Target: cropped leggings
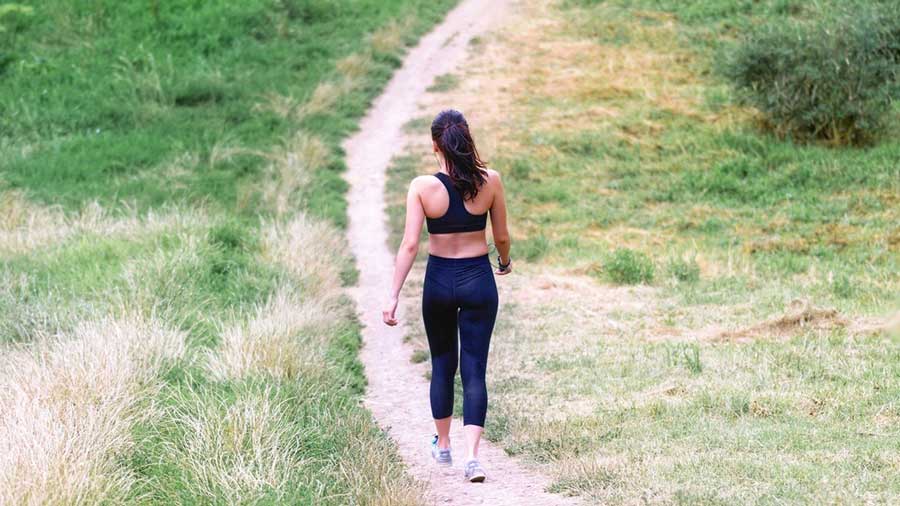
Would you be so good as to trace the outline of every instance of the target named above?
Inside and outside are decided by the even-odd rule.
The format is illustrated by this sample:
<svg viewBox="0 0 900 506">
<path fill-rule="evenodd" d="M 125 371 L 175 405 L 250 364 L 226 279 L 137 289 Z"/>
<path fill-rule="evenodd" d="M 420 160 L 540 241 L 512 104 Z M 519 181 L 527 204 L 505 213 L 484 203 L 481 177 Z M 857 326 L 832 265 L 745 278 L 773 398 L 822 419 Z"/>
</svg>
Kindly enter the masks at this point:
<svg viewBox="0 0 900 506">
<path fill-rule="evenodd" d="M 485 378 L 489 346 L 498 308 L 498 296 L 493 271 L 487 255 L 477 257 L 454 259 L 429 255 L 424 284 L 422 312 L 432 360 L 432 374 L 430 388 L 430 399 L 433 418 L 440 419 L 451 416 L 453 408 L 455 373 L 459 364 L 463 388 L 463 413 L 464 425 L 484 426 L 487 406 L 487 394 Z"/>
</svg>

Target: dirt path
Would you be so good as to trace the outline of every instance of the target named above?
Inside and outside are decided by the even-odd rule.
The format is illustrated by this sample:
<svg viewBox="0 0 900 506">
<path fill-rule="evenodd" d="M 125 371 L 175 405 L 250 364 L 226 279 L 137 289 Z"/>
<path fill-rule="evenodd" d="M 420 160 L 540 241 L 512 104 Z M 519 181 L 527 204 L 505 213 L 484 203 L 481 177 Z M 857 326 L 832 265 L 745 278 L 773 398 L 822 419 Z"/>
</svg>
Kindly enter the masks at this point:
<svg viewBox="0 0 900 506">
<path fill-rule="evenodd" d="M 402 126 L 416 114 L 418 100 L 437 76 L 454 70 L 465 58 L 469 40 L 502 20 L 510 2 L 506 0 L 464 0 L 407 55 L 402 68 L 398 71 L 362 121 L 360 131 L 344 143 L 348 168 L 346 178 L 351 187 L 348 195 L 350 220 L 348 237 L 360 271 L 359 285 L 353 292 L 364 328 L 363 332 L 364 346 L 361 356 L 369 383 L 366 403 L 380 424 L 398 444 L 400 453 L 414 477 L 427 484 L 430 504 L 475 505 L 540 505 L 575 504 L 571 500 L 544 492 L 547 481 L 506 456 L 502 450 L 486 442 L 482 443 L 481 458 L 490 474 L 485 484 L 469 484 L 462 480 L 461 451 L 463 439 L 460 420 L 455 421 L 451 438 L 457 448 L 457 458 L 452 469 L 435 467 L 426 450 L 433 429 L 428 398 L 428 383 L 410 360 L 412 349 L 403 343 L 403 325 L 391 329 L 381 323 L 381 307 L 391 283 L 393 255 L 386 246 L 388 234 L 384 211 L 385 171 L 392 157 L 403 148 Z"/>
</svg>

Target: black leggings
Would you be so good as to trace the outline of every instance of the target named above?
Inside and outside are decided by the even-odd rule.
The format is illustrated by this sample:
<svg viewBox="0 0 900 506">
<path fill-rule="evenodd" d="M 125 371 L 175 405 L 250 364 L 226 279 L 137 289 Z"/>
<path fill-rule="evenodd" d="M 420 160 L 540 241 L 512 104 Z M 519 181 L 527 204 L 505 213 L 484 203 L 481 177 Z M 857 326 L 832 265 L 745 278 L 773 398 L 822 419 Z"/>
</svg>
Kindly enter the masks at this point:
<svg viewBox="0 0 900 506">
<path fill-rule="evenodd" d="M 430 388 L 430 398 L 433 417 L 438 420 L 452 415 L 454 383 L 458 359 L 463 386 L 463 415 L 464 425 L 484 426 L 487 404 L 485 377 L 490 340 L 498 308 L 498 295 L 492 268 L 487 255 L 469 258 L 453 259 L 429 255 L 424 284 L 422 312 L 432 360 L 432 374 Z M 458 358 L 457 330 L 461 347 Z"/>
</svg>

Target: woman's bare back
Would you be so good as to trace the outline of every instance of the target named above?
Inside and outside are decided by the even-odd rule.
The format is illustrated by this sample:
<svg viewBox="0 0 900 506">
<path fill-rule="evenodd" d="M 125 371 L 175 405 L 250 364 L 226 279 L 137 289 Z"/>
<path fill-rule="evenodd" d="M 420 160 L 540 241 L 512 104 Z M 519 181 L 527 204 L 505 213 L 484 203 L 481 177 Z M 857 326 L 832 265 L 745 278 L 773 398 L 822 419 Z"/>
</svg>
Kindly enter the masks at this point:
<svg viewBox="0 0 900 506">
<path fill-rule="evenodd" d="M 488 253 L 488 248 L 485 230 L 477 231 L 429 235 L 429 241 L 428 252 L 433 255 L 448 258 L 463 258 L 479 256 Z M 418 189 L 419 199 L 426 217 L 432 219 L 439 218 L 447 212 L 450 204 L 450 200 L 447 190 L 437 177 L 429 175 L 416 178 L 415 184 Z M 473 200 L 464 201 L 465 208 L 471 215 L 481 215 L 492 211 L 499 184 L 499 176 L 495 170 L 487 169 L 487 179 Z"/>
</svg>

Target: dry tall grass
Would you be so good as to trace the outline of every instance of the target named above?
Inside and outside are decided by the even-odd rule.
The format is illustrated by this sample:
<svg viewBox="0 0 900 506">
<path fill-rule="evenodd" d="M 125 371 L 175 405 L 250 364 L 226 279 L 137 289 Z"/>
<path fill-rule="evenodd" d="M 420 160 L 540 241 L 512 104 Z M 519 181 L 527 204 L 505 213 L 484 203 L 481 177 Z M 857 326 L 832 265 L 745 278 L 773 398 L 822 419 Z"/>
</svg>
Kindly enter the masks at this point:
<svg viewBox="0 0 900 506">
<path fill-rule="evenodd" d="M 337 474 L 351 489 L 345 503 L 363 506 L 417 506 L 423 504 L 424 488 L 422 483 L 415 482 L 408 477 L 401 465 L 385 456 L 393 454 L 392 443 L 386 438 L 375 438 L 366 436 L 378 429 L 371 418 L 360 413 L 355 416 L 336 419 L 336 424 L 341 425 L 340 430 L 352 434 L 358 435 L 342 453 L 335 458 L 338 467 Z"/>
<path fill-rule="evenodd" d="M 334 108 L 349 92 L 360 87 L 365 81 L 366 77 L 372 70 L 374 60 L 369 52 L 362 53 L 353 53 L 336 62 L 337 78 L 332 80 L 324 80 L 319 83 L 303 104 L 295 108 L 295 116 L 297 120 L 302 120 L 308 116 L 326 114 Z"/>
<path fill-rule="evenodd" d="M 138 402 L 154 389 L 157 376 L 167 361 L 184 355 L 184 335 L 156 321 L 130 316 L 116 319 L 108 318 L 80 323 L 70 335 L 48 337 L 31 348 L 14 350 L 0 356 L 0 504 L 20 505 L 120 503 L 136 481 L 120 460 L 134 444 L 130 432 L 132 425 L 154 413 L 144 408 L 138 409 Z"/>
<path fill-rule="evenodd" d="M 347 251 L 344 239 L 327 223 L 314 220 L 300 213 L 287 223 L 270 223 L 262 232 L 262 256 L 265 261 L 278 265 L 284 268 L 298 279 L 301 287 L 322 290 L 337 290 L 340 286 L 340 272 L 345 256 L 339 252 Z"/>
<path fill-rule="evenodd" d="M 15 273 L 8 271 L 0 271 L 0 320 L 0 342 L 29 342 L 42 335 L 50 333 L 68 323 L 75 317 L 74 312 L 58 303 L 59 296 L 52 293 L 39 300 L 30 296 L 36 282 L 32 277 L 22 273 Z"/>
<path fill-rule="evenodd" d="M 313 115 L 325 113 L 335 105 L 346 91 L 348 87 L 339 82 L 323 81 L 318 84 L 306 102 L 297 109 L 298 120 L 310 115 Z"/>
<path fill-rule="evenodd" d="M 256 315 L 247 322 L 234 325 L 223 331 L 221 348 L 210 355 L 208 364 L 213 376 L 222 379 L 240 379 L 252 376 L 262 375 L 285 379 L 296 379 L 315 376 L 325 362 L 324 351 L 330 338 L 330 330 L 341 316 L 336 310 L 334 297 L 301 298 L 298 294 L 283 288 L 257 310 Z"/>
<path fill-rule="evenodd" d="M 408 17 L 401 20 L 393 20 L 383 27 L 372 33 L 370 37 L 370 46 L 375 53 L 389 54 L 395 53 L 401 49 L 405 43 L 405 34 L 410 33 L 412 27 L 415 22 L 414 18 Z"/>
<path fill-rule="evenodd" d="M 270 112 L 282 118 L 287 119 L 293 115 L 299 106 L 297 99 L 290 95 L 285 95 L 275 92 L 271 92 L 264 95 L 264 100 L 254 106 L 254 111 L 265 111 Z"/>
<path fill-rule="evenodd" d="M 267 389 L 261 392 L 240 389 L 235 400 L 224 399 L 207 393 L 189 392 L 187 399 L 182 399 L 168 415 L 185 429 L 183 438 L 169 450 L 193 477 L 188 483 L 190 495 L 202 500 L 217 501 L 224 500 L 225 504 L 246 504 L 268 491 L 283 491 L 295 476 L 297 437 L 292 432 L 294 427 L 285 420 L 284 405 L 272 401 L 271 392 Z"/>
<path fill-rule="evenodd" d="M 328 164 L 331 154 L 327 145 L 319 138 L 301 131 L 286 141 L 282 147 L 266 157 L 270 160 L 267 170 L 267 177 L 262 187 L 263 201 L 279 216 L 284 216 L 298 207 L 297 197 L 299 191 L 309 180 L 311 173 L 324 167 Z"/>
<path fill-rule="evenodd" d="M 200 211 L 191 210 L 165 209 L 140 214 L 135 210 L 113 216 L 110 212 L 98 203 L 92 202 L 75 214 L 67 214 L 59 207 L 46 207 L 33 204 L 19 191 L 5 191 L 0 194 L 0 254 L 21 254 L 42 247 L 57 243 L 80 234 L 97 235 L 116 235 L 127 238 L 173 229 L 181 229 L 206 223 L 205 215 Z"/>
<path fill-rule="evenodd" d="M 255 314 L 248 322 L 236 324 L 223 330 L 221 347 L 210 354 L 208 366 L 215 377 L 222 379 L 237 379 L 260 374 L 286 379 L 296 379 L 303 375 L 313 375 L 324 361 L 323 352 L 333 328 L 344 316 L 340 307 L 340 274 L 334 258 L 334 251 L 343 251 L 343 242 L 338 234 L 326 223 L 313 220 L 299 213 L 293 220 L 286 224 L 274 223 L 264 227 L 262 259 L 286 269 L 298 279 L 300 290 L 290 289 L 291 283 L 287 281 L 271 299 L 257 309 Z"/>
<path fill-rule="evenodd" d="M 336 62 L 336 68 L 342 77 L 347 81 L 358 82 L 368 74 L 372 69 L 373 61 L 371 55 L 364 53 L 353 53 Z"/>
</svg>

